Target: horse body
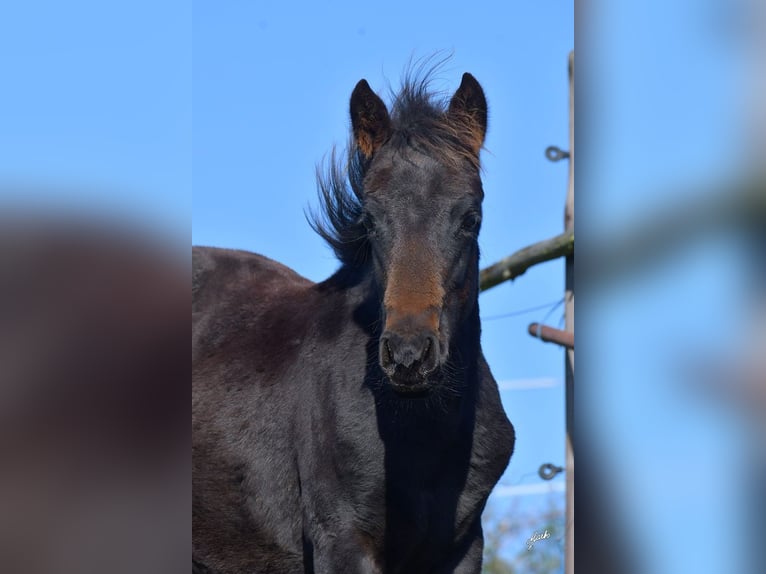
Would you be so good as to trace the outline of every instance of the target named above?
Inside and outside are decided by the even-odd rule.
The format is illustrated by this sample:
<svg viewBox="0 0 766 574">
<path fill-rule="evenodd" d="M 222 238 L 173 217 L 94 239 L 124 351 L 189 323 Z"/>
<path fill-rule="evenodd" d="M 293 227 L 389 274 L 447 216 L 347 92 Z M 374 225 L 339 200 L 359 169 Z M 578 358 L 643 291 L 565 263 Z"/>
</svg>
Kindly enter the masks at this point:
<svg viewBox="0 0 766 574">
<path fill-rule="evenodd" d="M 198 572 L 387 572 L 479 572 L 483 545 L 480 518 L 486 499 L 505 468 L 513 449 L 514 431 L 501 406 L 497 386 L 481 353 L 476 285 L 468 285 L 478 273 L 478 255 L 464 246 L 473 242 L 463 223 L 452 266 L 425 261 L 398 236 L 388 236 L 399 254 L 370 254 L 361 265 L 345 261 L 338 273 L 317 285 L 266 257 L 239 251 L 193 248 L 193 565 Z M 366 176 L 396 181 L 403 193 L 424 187 L 418 180 L 430 160 L 414 151 L 400 174 L 365 170 Z M 376 273 L 372 263 L 412 251 L 418 265 Z M 389 167 L 383 140 L 372 130 L 359 148 L 377 152 L 378 166 Z M 434 279 L 432 289 L 417 269 L 447 269 L 446 279 Z M 466 209 L 461 201 L 445 204 L 444 212 Z M 397 215 L 402 222 L 409 218 L 403 207 Z M 445 214 L 443 226 L 456 226 Z"/>
</svg>

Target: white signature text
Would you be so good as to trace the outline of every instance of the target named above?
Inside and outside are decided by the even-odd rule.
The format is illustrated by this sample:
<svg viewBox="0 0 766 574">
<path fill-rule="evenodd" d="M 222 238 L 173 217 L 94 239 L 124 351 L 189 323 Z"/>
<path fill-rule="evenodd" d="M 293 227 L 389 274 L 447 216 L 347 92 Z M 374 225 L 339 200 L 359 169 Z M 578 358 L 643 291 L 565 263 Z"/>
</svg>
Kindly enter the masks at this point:
<svg viewBox="0 0 766 574">
<path fill-rule="evenodd" d="M 532 536 L 526 542 L 528 551 L 531 551 L 533 547 L 535 542 L 545 539 L 550 538 L 550 533 L 546 528 L 543 533 L 534 532 Z"/>
</svg>

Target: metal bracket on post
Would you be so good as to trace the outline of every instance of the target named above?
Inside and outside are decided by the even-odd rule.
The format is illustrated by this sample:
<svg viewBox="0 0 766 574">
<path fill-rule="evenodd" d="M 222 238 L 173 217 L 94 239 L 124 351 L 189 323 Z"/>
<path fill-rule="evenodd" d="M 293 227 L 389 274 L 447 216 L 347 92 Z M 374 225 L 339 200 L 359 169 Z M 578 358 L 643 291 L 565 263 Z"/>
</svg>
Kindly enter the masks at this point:
<svg viewBox="0 0 766 574">
<path fill-rule="evenodd" d="M 565 470 L 563 467 L 557 466 L 551 463 L 546 463 L 541 465 L 538 471 L 539 476 L 544 480 L 551 480 L 557 475 Z"/>
<path fill-rule="evenodd" d="M 563 150 L 556 146 L 549 146 L 545 151 L 545 155 L 548 160 L 552 162 L 557 162 L 566 159 L 570 159 L 570 152 Z"/>
</svg>

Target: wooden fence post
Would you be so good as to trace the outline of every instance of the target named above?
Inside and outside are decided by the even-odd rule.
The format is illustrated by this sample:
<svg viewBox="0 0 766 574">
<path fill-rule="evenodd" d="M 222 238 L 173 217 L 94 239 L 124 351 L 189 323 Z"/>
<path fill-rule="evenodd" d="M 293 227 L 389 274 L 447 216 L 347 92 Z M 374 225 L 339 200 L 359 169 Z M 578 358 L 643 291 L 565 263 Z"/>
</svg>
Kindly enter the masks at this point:
<svg viewBox="0 0 766 574">
<path fill-rule="evenodd" d="M 565 348 L 566 448 L 565 458 L 566 481 L 565 544 L 565 574 L 574 574 L 574 468 L 573 435 L 574 367 L 574 348 Z M 574 162 L 575 158 L 574 141 L 574 50 L 569 55 L 569 171 L 564 223 L 565 231 L 574 231 Z M 565 263 L 565 331 L 574 334 L 574 253 L 566 256 Z"/>
</svg>

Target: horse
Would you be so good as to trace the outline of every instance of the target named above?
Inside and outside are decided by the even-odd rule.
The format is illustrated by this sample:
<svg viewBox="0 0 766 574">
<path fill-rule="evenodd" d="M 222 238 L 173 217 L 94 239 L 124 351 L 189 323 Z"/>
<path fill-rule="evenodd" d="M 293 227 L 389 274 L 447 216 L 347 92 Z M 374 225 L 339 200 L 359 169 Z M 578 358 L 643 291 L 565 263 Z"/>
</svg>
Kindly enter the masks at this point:
<svg viewBox="0 0 766 574">
<path fill-rule="evenodd" d="M 341 264 L 330 278 L 316 284 L 265 256 L 237 250 L 192 247 L 192 285 L 193 571 L 216 573 L 479 573 L 483 548 L 481 515 L 489 495 L 511 458 L 516 437 L 480 345 L 478 238 L 484 200 L 479 161 L 487 127 L 487 101 L 479 82 L 467 72 L 451 98 L 438 98 L 426 77 L 407 76 L 389 108 L 363 78 L 350 95 L 351 134 L 345 166 L 335 159 L 318 177 L 321 212 L 313 213 L 312 226 L 330 244 Z"/>
</svg>

